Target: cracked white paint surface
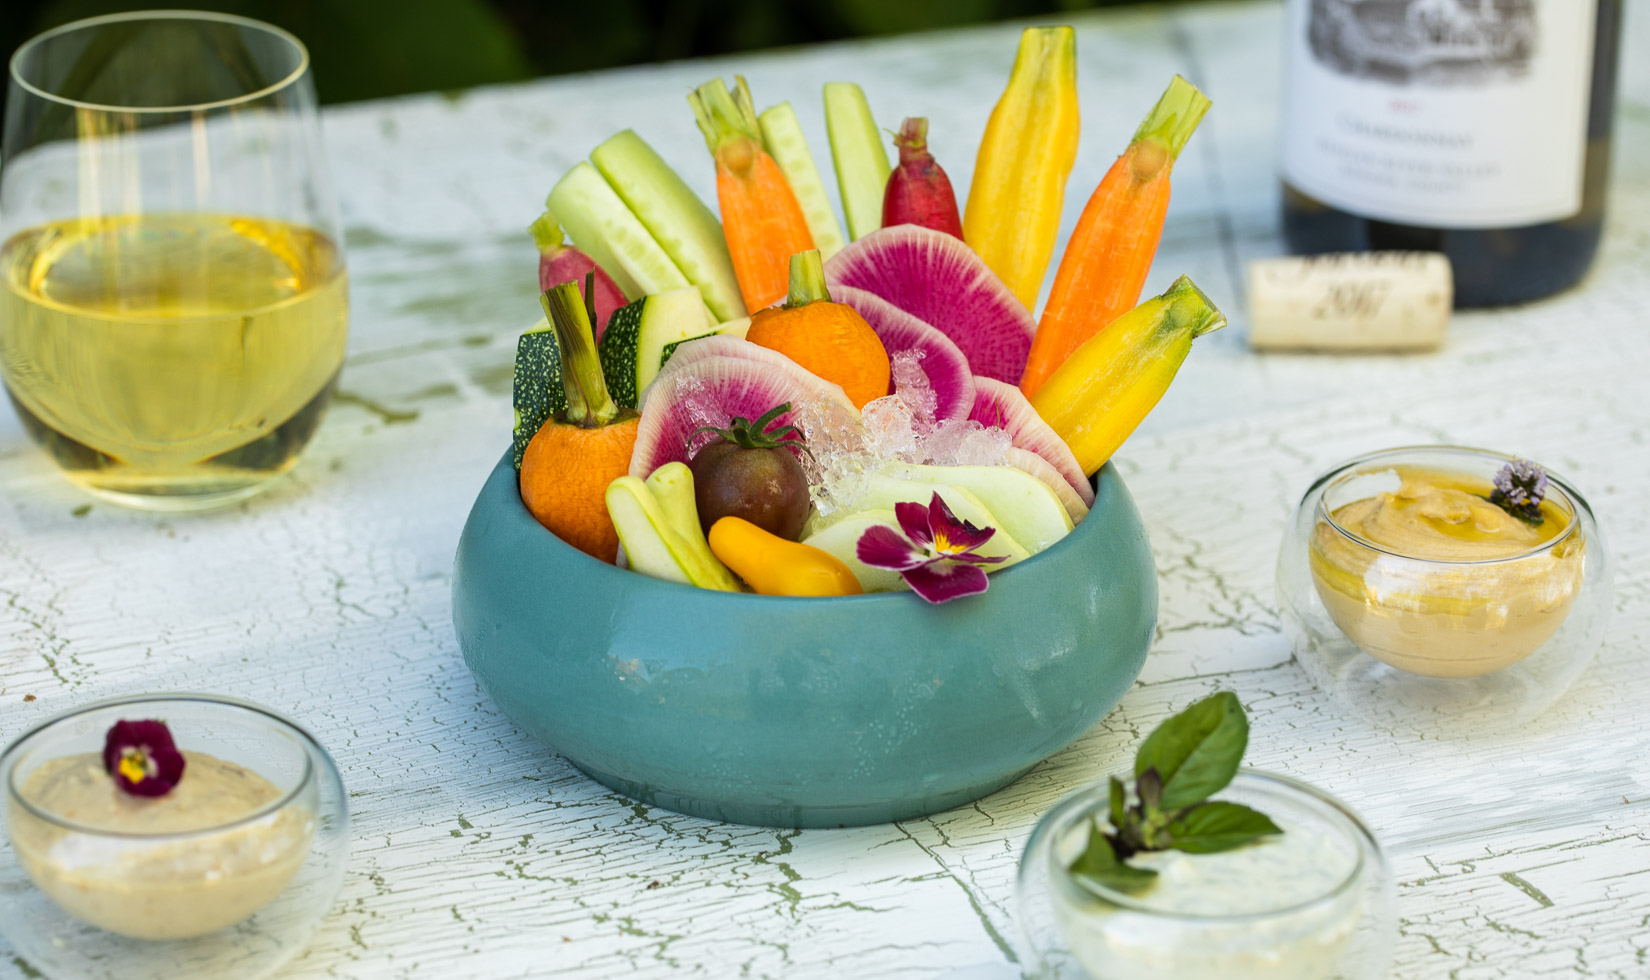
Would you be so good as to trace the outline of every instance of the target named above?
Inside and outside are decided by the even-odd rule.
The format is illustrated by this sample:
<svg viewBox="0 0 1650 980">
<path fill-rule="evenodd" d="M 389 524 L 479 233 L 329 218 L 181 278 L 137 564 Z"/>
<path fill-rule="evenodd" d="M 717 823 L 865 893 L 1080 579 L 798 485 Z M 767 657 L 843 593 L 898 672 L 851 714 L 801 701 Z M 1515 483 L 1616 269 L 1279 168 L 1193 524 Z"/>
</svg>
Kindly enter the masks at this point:
<svg viewBox="0 0 1650 980">
<path fill-rule="evenodd" d="M 92 506 L 59 478 L 7 414 L 0 416 L 0 737 L 95 697 L 158 689 L 207 689 L 255 699 L 302 719 L 335 754 L 352 795 L 356 842 L 342 900 L 288 977 L 558 976 L 1011 977 L 1013 865 L 1035 818 L 1069 789 L 1122 767 L 1136 739 L 1169 712 L 1220 686 L 1235 689 L 1254 712 L 1252 764 L 1313 781 L 1357 805 L 1391 849 L 1400 881 L 1398 977 L 1650 976 L 1650 447 L 1650 334 L 1641 311 L 1650 289 L 1650 20 L 1629 4 L 1610 231 L 1599 267 L 1582 290 L 1528 309 L 1458 317 L 1445 352 L 1421 357 L 1254 356 L 1245 348 L 1241 269 L 1247 259 L 1281 251 L 1274 222 L 1278 7 L 1264 3 L 1114 13 L 1079 19 L 1084 134 L 1066 224 L 1172 70 L 1203 84 L 1217 104 L 1176 173 L 1176 197 L 1152 286 L 1187 271 L 1233 314 L 1233 327 L 1202 340 L 1165 402 L 1118 457 L 1154 541 L 1162 587 L 1160 636 L 1139 684 L 1095 730 L 1014 785 L 970 807 L 893 826 L 799 833 L 716 824 L 639 806 L 606 791 L 512 728 L 463 668 L 449 622 L 448 571 L 470 500 L 507 439 L 514 334 L 536 316 L 532 251 L 522 230 L 558 173 L 620 124 L 636 127 L 709 199 L 712 170 L 681 95 L 709 75 L 743 70 L 764 102 L 792 99 L 817 150 L 824 149 L 817 85 L 841 77 L 863 81 L 879 120 L 926 112 L 936 152 L 960 187 L 1013 52 L 1013 26 L 551 80 L 448 99 L 433 96 L 331 109 L 325 123 L 349 233 L 353 318 L 344 396 L 293 479 L 247 506 L 201 517 L 157 517 Z M 1272 565 L 1286 516 L 1311 477 L 1338 459 L 1376 447 L 1439 439 L 1500 447 L 1553 463 L 1587 492 L 1618 557 L 1616 615 L 1599 661 L 1555 709 L 1517 737 L 1468 745 L 1390 736 L 1343 716 L 1291 662 L 1273 612 Z M 28 973 L 0 941 L 0 978 Z"/>
</svg>

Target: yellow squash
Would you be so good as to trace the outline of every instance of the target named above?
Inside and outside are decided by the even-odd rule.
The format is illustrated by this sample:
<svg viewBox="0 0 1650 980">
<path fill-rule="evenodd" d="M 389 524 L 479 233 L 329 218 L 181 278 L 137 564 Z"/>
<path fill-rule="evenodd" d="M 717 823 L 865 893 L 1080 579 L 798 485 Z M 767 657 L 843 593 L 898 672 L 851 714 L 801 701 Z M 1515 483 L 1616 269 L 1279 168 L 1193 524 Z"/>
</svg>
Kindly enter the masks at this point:
<svg viewBox="0 0 1650 980">
<path fill-rule="evenodd" d="M 1091 476 L 1110 458 L 1163 396 L 1189 352 L 1194 338 L 1224 327 L 1227 319 L 1187 277 L 1182 275 L 1163 295 L 1146 300 L 1078 347 L 1030 399 L 1039 414 L 1071 448 L 1083 470 Z"/>
<path fill-rule="evenodd" d="M 708 538 L 710 548 L 717 558 L 759 594 L 791 596 L 835 596 L 860 594 L 863 590 L 853 572 L 836 557 L 820 549 L 784 539 L 738 517 L 725 516 L 712 525 Z"/>
<path fill-rule="evenodd" d="M 1079 135 L 1075 33 L 1071 27 L 1029 27 L 1023 33 L 1007 88 L 991 114 L 980 148 L 963 219 L 964 239 L 1029 309 L 1033 309 L 1056 244 L 1066 182 L 1075 161 Z"/>
</svg>

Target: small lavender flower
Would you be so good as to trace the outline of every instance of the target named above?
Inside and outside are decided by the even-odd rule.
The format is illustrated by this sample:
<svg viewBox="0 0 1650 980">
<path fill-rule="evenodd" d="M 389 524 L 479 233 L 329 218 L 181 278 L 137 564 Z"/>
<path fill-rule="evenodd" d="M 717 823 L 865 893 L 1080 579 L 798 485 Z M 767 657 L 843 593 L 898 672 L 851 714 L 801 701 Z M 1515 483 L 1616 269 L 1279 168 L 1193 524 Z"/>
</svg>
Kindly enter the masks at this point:
<svg viewBox="0 0 1650 980">
<path fill-rule="evenodd" d="M 1503 466 L 1493 479 L 1495 489 L 1488 499 L 1512 515 L 1527 522 L 1538 525 L 1544 520 L 1539 506 L 1544 498 L 1548 483 L 1548 477 L 1539 465 L 1525 460 L 1516 460 Z"/>
</svg>

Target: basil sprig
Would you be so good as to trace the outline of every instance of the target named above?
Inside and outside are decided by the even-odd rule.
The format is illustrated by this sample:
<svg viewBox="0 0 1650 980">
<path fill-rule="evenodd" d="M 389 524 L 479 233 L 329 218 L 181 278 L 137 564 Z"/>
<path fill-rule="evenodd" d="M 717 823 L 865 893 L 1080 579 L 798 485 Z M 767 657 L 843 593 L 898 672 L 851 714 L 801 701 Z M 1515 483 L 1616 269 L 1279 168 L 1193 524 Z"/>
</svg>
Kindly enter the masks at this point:
<svg viewBox="0 0 1650 980">
<path fill-rule="evenodd" d="M 1109 785 L 1109 830 L 1093 819 L 1085 851 L 1068 867 L 1071 875 L 1109 890 L 1136 893 L 1152 885 L 1157 872 L 1125 863 L 1137 853 L 1172 849 L 1196 855 L 1229 851 L 1282 831 L 1270 818 L 1242 804 L 1208 799 L 1231 783 L 1247 747 L 1248 722 L 1240 701 L 1231 692 L 1221 692 L 1194 704 L 1160 724 L 1137 750 L 1132 795 L 1123 780 L 1112 776 Z"/>
</svg>

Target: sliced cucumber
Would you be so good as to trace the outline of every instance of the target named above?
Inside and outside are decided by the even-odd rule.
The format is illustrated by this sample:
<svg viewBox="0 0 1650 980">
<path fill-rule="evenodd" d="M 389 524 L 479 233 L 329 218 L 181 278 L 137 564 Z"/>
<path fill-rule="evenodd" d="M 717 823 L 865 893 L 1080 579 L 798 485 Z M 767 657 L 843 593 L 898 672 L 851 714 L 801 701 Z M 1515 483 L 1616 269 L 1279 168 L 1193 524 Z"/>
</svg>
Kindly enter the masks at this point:
<svg viewBox="0 0 1650 980">
<path fill-rule="evenodd" d="M 759 125 L 768 151 L 780 167 L 803 211 L 810 234 L 823 259 L 828 259 L 846 244 L 814 159 L 808 147 L 796 114 L 788 102 L 768 108 L 759 117 Z"/>
<path fill-rule="evenodd" d="M 547 207 L 555 214 L 575 244 L 607 272 L 629 300 L 691 285 L 689 281 L 597 170 L 587 162 L 579 162 L 554 186 L 547 199 Z"/>
<path fill-rule="evenodd" d="M 669 166 L 639 135 L 626 129 L 596 147 L 591 154 L 592 163 L 688 281 L 699 288 L 715 320 L 730 320 L 747 314 L 719 220 Z"/>
<path fill-rule="evenodd" d="M 666 347 L 706 333 L 704 303 L 697 289 L 692 286 L 642 297 L 613 313 L 598 346 L 598 354 L 611 397 L 622 407 L 636 407 L 641 393 L 659 372 Z"/>
<path fill-rule="evenodd" d="M 697 340 L 717 336 L 733 336 L 743 339 L 748 331 L 750 323 L 750 317 L 744 317 L 718 324 L 713 330 L 688 338 L 666 344 L 661 353 L 660 364 L 661 369 L 682 345 Z"/>
<path fill-rule="evenodd" d="M 561 357 L 554 330 L 542 317 L 538 323 L 519 337 L 512 388 L 512 398 L 515 414 L 512 453 L 515 468 L 520 471 L 524 450 L 543 423 L 566 408 L 566 396 L 562 380 Z"/>
<path fill-rule="evenodd" d="M 835 170 L 851 240 L 856 240 L 881 227 L 884 193 L 892 169 L 879 131 L 862 90 L 857 83 L 831 82 L 824 85 L 824 99 L 827 127 Z"/>
</svg>

